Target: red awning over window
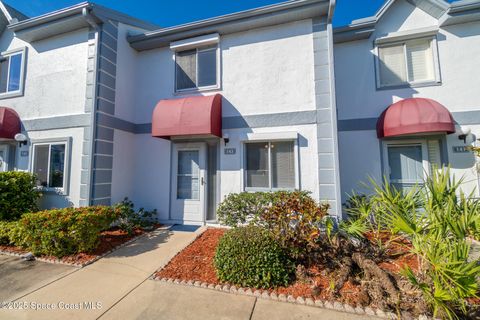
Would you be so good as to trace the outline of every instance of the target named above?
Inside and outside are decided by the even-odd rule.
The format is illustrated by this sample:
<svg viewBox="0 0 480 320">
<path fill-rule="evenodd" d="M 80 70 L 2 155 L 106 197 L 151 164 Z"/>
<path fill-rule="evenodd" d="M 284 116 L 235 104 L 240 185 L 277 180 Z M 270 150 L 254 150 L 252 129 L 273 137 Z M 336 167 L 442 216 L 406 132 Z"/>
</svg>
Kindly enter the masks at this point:
<svg viewBox="0 0 480 320">
<path fill-rule="evenodd" d="M 381 115 L 377 123 L 377 134 L 378 138 L 382 138 L 427 133 L 443 133 L 450 134 L 455 132 L 455 127 L 453 118 L 450 112 L 442 105 L 434 100 L 422 98 L 408 98 L 400 101 L 389 106 Z"/>
<path fill-rule="evenodd" d="M 0 107 L 0 139 L 14 139 L 15 135 L 21 132 L 21 124 L 19 116 L 16 111 L 10 108 L 4 107 Z"/>
<path fill-rule="evenodd" d="M 165 100 L 161 100 L 154 109 L 152 120 L 152 136 L 167 139 L 177 136 L 193 136 L 197 135 L 222 137 L 222 96 L 219 94 L 209 96 L 195 96 L 177 99 Z"/>
</svg>

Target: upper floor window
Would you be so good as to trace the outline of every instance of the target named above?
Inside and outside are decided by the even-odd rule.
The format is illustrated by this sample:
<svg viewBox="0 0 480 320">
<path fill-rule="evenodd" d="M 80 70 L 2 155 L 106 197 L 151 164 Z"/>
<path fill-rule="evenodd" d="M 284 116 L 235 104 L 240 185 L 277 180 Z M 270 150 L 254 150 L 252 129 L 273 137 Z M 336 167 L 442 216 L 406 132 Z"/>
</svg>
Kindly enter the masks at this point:
<svg viewBox="0 0 480 320">
<path fill-rule="evenodd" d="M 2 53 L 0 57 L 0 98 L 6 96 L 10 96 L 22 93 L 23 89 L 24 60 L 25 54 L 25 49 Z"/>
<path fill-rule="evenodd" d="M 218 49 L 217 45 L 176 52 L 175 56 L 176 66 L 176 91 L 216 88 L 218 84 L 217 75 L 217 53 Z"/>
<path fill-rule="evenodd" d="M 383 88 L 383 87 L 402 86 L 416 85 L 428 83 L 439 82 L 437 78 L 436 61 L 434 46 L 434 42 L 432 38 L 426 39 L 415 39 L 393 44 L 387 44 L 378 47 L 378 66 L 377 79 L 378 87 Z"/>
</svg>

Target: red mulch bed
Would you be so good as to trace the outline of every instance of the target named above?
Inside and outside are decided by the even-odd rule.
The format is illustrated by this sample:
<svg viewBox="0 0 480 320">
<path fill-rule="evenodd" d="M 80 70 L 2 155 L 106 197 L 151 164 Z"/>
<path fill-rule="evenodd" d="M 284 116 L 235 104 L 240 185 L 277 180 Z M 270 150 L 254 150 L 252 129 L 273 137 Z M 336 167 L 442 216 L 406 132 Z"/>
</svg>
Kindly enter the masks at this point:
<svg viewBox="0 0 480 320">
<path fill-rule="evenodd" d="M 168 263 L 168 265 L 161 270 L 155 275 L 159 278 L 168 278 L 173 279 L 199 281 L 217 285 L 221 283 L 217 277 L 213 263 L 213 259 L 220 237 L 225 233 L 225 229 L 208 229 L 196 240 L 182 251 Z M 269 290 L 268 291 L 292 296 L 328 300 L 331 298 L 329 290 L 331 284 L 334 279 L 318 266 L 311 266 L 307 270 L 314 282 L 319 288 L 315 296 L 312 290 L 312 283 L 306 283 L 297 280 L 287 287 L 281 287 Z M 385 270 L 396 273 L 407 264 L 414 270 L 417 268 L 417 261 L 416 257 L 400 254 L 400 248 L 402 244 L 398 244 L 398 248 L 393 245 L 389 246 L 389 250 L 393 248 L 398 252 L 394 259 L 384 262 L 378 266 Z M 353 305 L 361 305 L 359 292 L 361 291 L 360 285 L 349 280 L 340 291 L 339 301 Z"/>
<path fill-rule="evenodd" d="M 87 253 L 80 253 L 72 255 L 68 255 L 61 258 L 58 258 L 54 256 L 43 255 L 39 257 L 46 260 L 55 261 L 59 260 L 64 263 L 75 265 L 83 265 L 94 260 L 124 243 L 147 232 L 142 229 L 138 228 L 134 230 L 133 234 L 129 235 L 127 232 L 120 230 L 117 226 L 101 233 L 99 245 L 95 250 Z M 24 254 L 29 252 L 19 247 L 0 245 L 0 251 L 19 254 Z M 158 224 L 154 226 L 155 229 L 162 226 Z"/>
</svg>

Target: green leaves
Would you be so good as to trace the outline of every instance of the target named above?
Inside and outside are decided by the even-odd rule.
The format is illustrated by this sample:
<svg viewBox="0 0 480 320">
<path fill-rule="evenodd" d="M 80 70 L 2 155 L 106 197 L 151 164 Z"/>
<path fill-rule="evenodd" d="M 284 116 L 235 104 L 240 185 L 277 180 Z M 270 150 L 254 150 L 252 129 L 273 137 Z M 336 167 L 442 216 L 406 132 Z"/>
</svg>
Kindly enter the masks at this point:
<svg viewBox="0 0 480 320">
<path fill-rule="evenodd" d="M 60 257 L 65 255 L 83 252 L 87 252 L 96 248 L 100 236 L 100 232 L 110 227 L 111 223 L 118 218 L 118 211 L 110 207 L 102 207 L 97 207 L 70 208 L 50 210 L 34 213 L 25 214 L 16 224 L 15 230 L 9 234 L 11 242 L 18 246 L 24 247 L 36 254 L 45 254 Z"/>
<path fill-rule="evenodd" d="M 11 221 L 18 220 L 24 213 L 38 211 L 37 202 L 40 195 L 36 188 L 36 179 L 34 175 L 26 172 L 17 172 L 10 171 L 6 172 L 0 172 L 0 221 L 3 220 Z"/>
<path fill-rule="evenodd" d="M 279 286 L 286 286 L 294 269 L 294 265 L 280 245 L 275 241 L 269 232 L 261 228 L 253 226 L 235 228 L 227 231 L 221 239 L 217 248 L 214 260 L 214 264 L 217 271 L 218 278 L 222 281 L 246 287 L 269 288 Z"/>
</svg>

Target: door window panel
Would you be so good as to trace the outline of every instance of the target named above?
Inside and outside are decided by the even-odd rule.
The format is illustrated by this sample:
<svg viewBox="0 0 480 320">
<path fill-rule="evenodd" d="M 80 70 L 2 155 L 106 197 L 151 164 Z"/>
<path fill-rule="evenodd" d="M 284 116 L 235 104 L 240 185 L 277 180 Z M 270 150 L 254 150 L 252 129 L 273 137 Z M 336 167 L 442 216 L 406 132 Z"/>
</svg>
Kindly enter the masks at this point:
<svg viewBox="0 0 480 320">
<path fill-rule="evenodd" d="M 388 158 L 390 170 L 390 182 L 399 189 L 405 189 L 423 183 L 424 173 L 422 154 L 422 148 L 419 144 L 414 146 L 388 146 Z"/>
<path fill-rule="evenodd" d="M 188 151 L 182 150 L 178 152 L 178 162 L 177 185 L 177 199 L 192 200 L 197 200 L 200 198 L 199 167 L 199 150 L 190 150 Z"/>
</svg>

